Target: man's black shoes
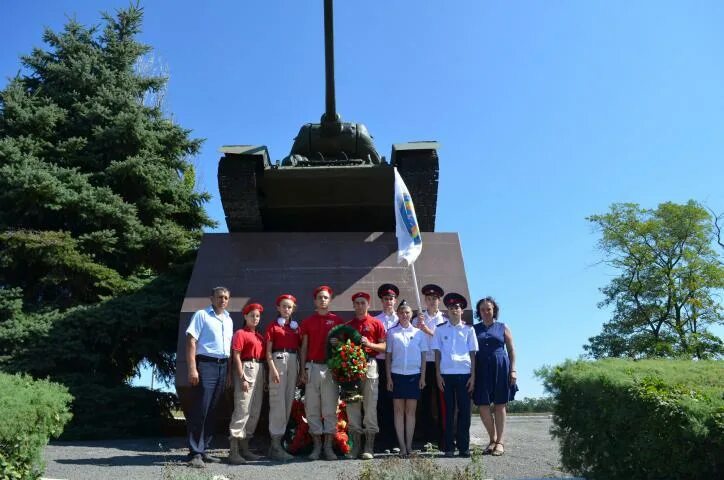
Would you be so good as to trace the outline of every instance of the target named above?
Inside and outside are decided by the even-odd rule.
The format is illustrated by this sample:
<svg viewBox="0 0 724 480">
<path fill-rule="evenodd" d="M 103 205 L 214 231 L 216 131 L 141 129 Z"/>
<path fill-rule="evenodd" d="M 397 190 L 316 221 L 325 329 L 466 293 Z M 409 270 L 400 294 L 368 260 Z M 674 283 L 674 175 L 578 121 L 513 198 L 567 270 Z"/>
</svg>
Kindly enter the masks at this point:
<svg viewBox="0 0 724 480">
<path fill-rule="evenodd" d="M 202 454 L 196 454 L 191 457 L 191 458 L 189 462 L 189 466 L 195 468 L 205 468 L 205 464 L 202 458 Z"/>
</svg>

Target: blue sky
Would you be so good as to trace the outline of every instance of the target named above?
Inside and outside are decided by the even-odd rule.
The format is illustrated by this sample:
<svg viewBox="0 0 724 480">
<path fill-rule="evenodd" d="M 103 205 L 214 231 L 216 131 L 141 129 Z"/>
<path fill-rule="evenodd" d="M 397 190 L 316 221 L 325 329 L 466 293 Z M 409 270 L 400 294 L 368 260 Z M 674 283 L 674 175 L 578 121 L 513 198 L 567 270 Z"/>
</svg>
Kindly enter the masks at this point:
<svg viewBox="0 0 724 480">
<path fill-rule="evenodd" d="M 627 201 L 653 207 L 664 201 L 684 202 L 692 198 L 719 212 L 724 211 L 724 134 L 724 59 L 724 2 L 609 1 L 528 2 L 375 0 L 356 2 L 337 0 L 335 7 L 337 107 L 344 120 L 366 123 L 381 154 L 388 157 L 392 143 L 432 139 L 441 142 L 437 231 L 459 231 L 472 299 L 491 294 L 501 303 L 501 319 L 512 329 L 518 354 L 520 397 L 542 395 L 542 387 L 532 370 L 581 355 L 588 337 L 597 334 L 610 313 L 598 309 L 600 291 L 614 273 L 599 264 L 598 237 L 584 217 L 606 211 L 611 203 Z M 286 156 L 300 124 L 318 120 L 324 108 L 322 0 L 262 0 L 198 2 L 144 1 L 145 19 L 141 40 L 153 46 L 156 60 L 170 75 L 165 108 L 177 122 L 207 141 L 196 159 L 200 187 L 215 196 L 207 209 L 226 231 L 216 183 L 218 148 L 225 144 L 266 144 L 273 160 Z M 40 44 L 44 25 L 59 30 L 70 15 L 85 24 L 100 23 L 99 11 L 126 6 L 127 1 L 53 0 L 0 1 L 0 87 L 20 69 L 18 58 Z"/>
</svg>

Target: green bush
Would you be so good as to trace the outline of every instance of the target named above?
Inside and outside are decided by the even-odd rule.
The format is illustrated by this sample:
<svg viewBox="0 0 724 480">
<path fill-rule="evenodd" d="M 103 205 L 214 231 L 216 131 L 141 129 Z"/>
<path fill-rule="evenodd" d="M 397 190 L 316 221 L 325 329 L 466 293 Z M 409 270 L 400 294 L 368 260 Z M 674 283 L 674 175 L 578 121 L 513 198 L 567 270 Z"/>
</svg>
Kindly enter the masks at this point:
<svg viewBox="0 0 724 480">
<path fill-rule="evenodd" d="M 607 359 L 598 361 L 570 361 L 553 368 L 545 368 L 538 373 L 544 379 L 547 389 L 555 395 L 553 435 L 559 438 L 563 466 L 571 472 L 593 480 L 617 478 L 638 479 L 702 479 L 721 478 L 724 473 L 724 365 L 723 361 L 649 360 L 636 361 L 617 359 Z"/>
<path fill-rule="evenodd" d="M 43 380 L 34 380 L 30 377 L 0 373 L 0 410 L 2 417 L 0 424 L 0 479 L 30 479 L 39 478 L 44 469 L 41 453 L 50 438 L 59 436 L 64 426 L 70 420 L 69 405 L 73 398 L 63 386 Z"/>
</svg>

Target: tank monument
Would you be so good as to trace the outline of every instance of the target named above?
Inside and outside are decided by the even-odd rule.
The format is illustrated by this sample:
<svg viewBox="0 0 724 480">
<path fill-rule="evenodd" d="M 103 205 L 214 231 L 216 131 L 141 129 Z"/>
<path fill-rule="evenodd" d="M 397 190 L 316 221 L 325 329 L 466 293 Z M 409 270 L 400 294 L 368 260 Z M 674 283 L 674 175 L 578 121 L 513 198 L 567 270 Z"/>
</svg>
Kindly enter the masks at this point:
<svg viewBox="0 0 724 480">
<path fill-rule="evenodd" d="M 203 236 L 179 317 L 175 388 L 185 412 L 188 387 L 185 353 L 185 331 L 194 312 L 209 305 L 210 289 L 222 284 L 231 290 L 229 310 L 237 330 L 242 324 L 241 310 L 249 302 L 260 302 L 268 309 L 262 316 L 261 329 L 274 318 L 274 300 L 280 293 L 293 293 L 298 299 L 297 319 L 301 320 L 314 311 L 312 292 L 317 285 L 326 284 L 335 290 L 331 310 L 347 319 L 353 318 L 351 295 L 359 290 L 372 293 L 371 311 L 381 311 L 381 304 L 374 294 L 381 283 L 390 282 L 400 287 L 400 298 L 415 304 L 414 284 L 410 267 L 397 263 L 394 204 L 394 167 L 398 170 L 411 194 L 423 239 L 422 253 L 415 263 L 418 284 L 435 283 L 470 298 L 458 234 L 453 232 L 435 232 L 438 179 L 438 144 L 434 140 L 393 144 L 389 161 L 379 155 L 365 124 L 342 121 L 336 110 L 334 67 L 334 43 L 332 0 L 324 0 L 324 18 L 326 109 L 319 123 L 304 124 L 300 129 L 289 154 L 273 164 L 265 145 L 223 146 L 218 168 L 218 184 L 229 233 L 210 233 Z M 464 316 L 469 320 L 473 313 L 468 309 Z"/>
</svg>

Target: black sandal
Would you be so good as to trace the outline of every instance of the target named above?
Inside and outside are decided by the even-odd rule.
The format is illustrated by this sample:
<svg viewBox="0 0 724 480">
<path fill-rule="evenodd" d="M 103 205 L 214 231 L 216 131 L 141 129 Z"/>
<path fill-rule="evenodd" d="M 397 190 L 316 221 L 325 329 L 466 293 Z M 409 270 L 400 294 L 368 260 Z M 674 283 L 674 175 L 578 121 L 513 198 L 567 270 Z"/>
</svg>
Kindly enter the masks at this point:
<svg viewBox="0 0 724 480">
<path fill-rule="evenodd" d="M 488 445 L 483 451 L 482 454 L 485 455 L 490 455 L 493 451 L 496 444 L 496 442 L 495 441 L 491 441 Z"/>
<path fill-rule="evenodd" d="M 492 456 L 501 456 L 505 454 L 504 444 L 499 442 L 496 442 L 496 444 L 492 452 L 491 453 Z M 498 446 L 502 447 L 499 450 Z"/>
</svg>

